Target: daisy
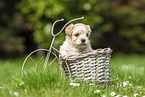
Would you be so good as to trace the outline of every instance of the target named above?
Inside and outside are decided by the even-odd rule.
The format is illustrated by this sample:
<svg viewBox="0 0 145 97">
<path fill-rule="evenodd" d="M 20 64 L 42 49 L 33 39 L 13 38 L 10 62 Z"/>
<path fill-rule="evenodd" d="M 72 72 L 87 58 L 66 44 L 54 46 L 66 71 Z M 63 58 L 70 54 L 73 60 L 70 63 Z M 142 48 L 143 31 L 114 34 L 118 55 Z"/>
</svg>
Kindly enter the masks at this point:
<svg viewBox="0 0 145 97">
<path fill-rule="evenodd" d="M 0 89 L 4 89 L 4 87 L 0 87 Z"/>
<path fill-rule="evenodd" d="M 111 92 L 110 94 L 111 96 L 115 96 L 117 94 L 115 92 Z"/>
<path fill-rule="evenodd" d="M 79 83 L 75 83 L 74 86 L 80 86 L 80 84 Z"/>
<path fill-rule="evenodd" d="M 9 91 L 9 92 L 11 95 L 13 91 L 11 91 L 13 90 Z"/>
<path fill-rule="evenodd" d="M 24 82 L 22 82 L 19 84 L 20 86 L 24 85 Z"/>
<path fill-rule="evenodd" d="M 129 81 L 126 81 L 127 84 L 129 84 Z"/>
<path fill-rule="evenodd" d="M 124 88 L 125 86 L 130 84 L 129 83 L 127 80 L 126 82 L 122 82 L 120 86 L 121 88 L 122 84 Z"/>
<path fill-rule="evenodd" d="M 89 85 L 91 86 L 95 84 L 91 83 Z"/>
<path fill-rule="evenodd" d="M 95 90 L 94 93 L 99 93 L 101 91 L 99 90 Z"/>
<path fill-rule="evenodd" d="M 18 92 L 14 92 L 14 95 L 18 97 L 19 95 L 19 93 Z"/>
<path fill-rule="evenodd" d="M 137 88 L 141 89 L 142 87 L 141 86 L 137 86 Z"/>
<path fill-rule="evenodd" d="M 132 84 L 129 84 L 129 86 L 132 86 Z"/>
<path fill-rule="evenodd" d="M 74 86 L 75 84 L 76 83 L 71 83 L 68 85 L 70 85 Z"/>
<path fill-rule="evenodd" d="M 124 96 L 122 97 L 129 97 L 126 95 Z"/>
<path fill-rule="evenodd" d="M 106 95 L 102 95 L 102 97 L 106 97 Z"/>
<path fill-rule="evenodd" d="M 139 94 L 134 94 L 135 97 Z"/>
<path fill-rule="evenodd" d="M 78 83 L 71 83 L 68 85 L 76 86 L 80 86 L 80 84 Z"/>
</svg>

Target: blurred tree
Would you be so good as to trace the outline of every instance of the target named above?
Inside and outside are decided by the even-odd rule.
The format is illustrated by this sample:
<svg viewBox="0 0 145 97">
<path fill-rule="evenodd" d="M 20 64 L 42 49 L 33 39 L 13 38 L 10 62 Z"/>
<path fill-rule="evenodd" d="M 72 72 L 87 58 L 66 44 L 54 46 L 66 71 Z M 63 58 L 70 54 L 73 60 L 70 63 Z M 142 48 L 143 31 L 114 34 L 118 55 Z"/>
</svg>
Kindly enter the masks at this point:
<svg viewBox="0 0 145 97">
<path fill-rule="evenodd" d="M 20 33 L 18 33 L 19 29 L 20 26 L 19 25 L 23 22 L 21 22 L 22 20 L 21 16 L 17 13 L 15 11 L 14 4 L 16 3 L 15 1 L 7 0 L 0 0 L 0 57 L 14 56 L 13 55 L 15 52 L 15 55 L 24 51 L 24 46 L 23 44 L 24 40 L 21 36 L 20 38 Z"/>
<path fill-rule="evenodd" d="M 145 1 L 143 0 L 87 0 L 89 1 L 83 0 L 30 0 L 20 0 L 22 1 L 18 3 L 17 7 L 22 13 L 26 19 L 34 25 L 34 41 L 39 44 L 44 43 L 43 47 L 48 48 L 51 38 L 50 29 L 53 22 L 58 19 L 63 18 L 65 19 L 65 22 L 70 20 L 74 18 L 83 16 L 86 18 L 80 22 L 91 25 L 92 30 L 93 28 L 92 39 L 92 43 L 94 48 L 102 47 L 106 47 L 110 46 L 113 50 L 118 51 L 118 50 L 128 52 L 132 52 L 134 51 L 144 53 L 145 45 L 144 46 L 145 40 L 145 27 L 144 29 L 145 23 L 145 6 L 144 8 Z M 55 42 L 55 46 L 58 47 L 59 44 L 62 43 L 62 36 L 64 33 L 59 36 Z M 62 22 L 57 24 L 55 28 L 55 32 L 59 31 L 59 29 L 64 25 L 64 21 L 62 24 Z M 81 21 L 76 21 L 79 22 Z"/>
<path fill-rule="evenodd" d="M 33 25 L 30 23 L 26 22 L 23 18 L 22 14 L 15 7 L 18 2 L 18 0 L 0 0 L 0 58 L 5 58 L 12 57 L 10 58 L 18 57 L 20 55 L 24 54 L 25 51 L 30 51 L 25 49 L 27 48 L 30 49 L 32 52 L 32 46 L 34 50 L 35 45 L 34 47 L 33 43 L 34 44 L 31 39 L 32 38 L 31 35 L 33 31 Z"/>
<path fill-rule="evenodd" d="M 48 48 L 49 44 L 51 41 L 51 35 L 50 30 L 51 32 L 51 26 L 54 21 L 58 19 L 64 18 L 65 20 L 66 21 L 62 23 L 58 23 L 55 28 L 55 32 L 57 33 L 66 22 L 74 18 L 85 16 L 85 19 L 81 21 L 92 26 L 92 28 L 95 24 L 102 23 L 103 19 L 98 15 L 97 14 L 98 12 L 101 8 L 101 3 L 100 1 L 92 0 L 88 1 L 84 0 L 45 0 L 38 1 L 34 0 L 22 0 L 17 6 L 18 9 L 23 13 L 25 18 L 32 23 L 33 23 L 34 27 L 34 34 L 33 32 L 34 37 L 34 41 L 39 44 L 40 49 L 41 48 L 43 47 Z M 55 42 L 55 46 L 58 47 L 63 40 L 62 39 L 62 35 L 64 36 L 64 32 L 63 34 L 57 37 L 57 39 Z M 42 47 L 42 43 L 44 43 L 43 45 Z M 74 23 L 76 23 L 75 21 Z"/>
<path fill-rule="evenodd" d="M 115 49 L 122 51 L 131 52 L 136 52 L 145 53 L 144 48 L 145 50 L 145 26 L 144 28 L 145 24 L 145 1 L 143 0 L 116 0 L 118 1 L 111 0 L 107 0 L 103 2 L 102 12 L 101 10 L 100 15 L 104 18 L 104 22 L 101 28 L 101 33 L 104 32 L 108 32 L 104 34 L 103 33 L 102 41 L 106 42 L 104 44 L 105 46 L 108 41 L 110 45 Z"/>
</svg>

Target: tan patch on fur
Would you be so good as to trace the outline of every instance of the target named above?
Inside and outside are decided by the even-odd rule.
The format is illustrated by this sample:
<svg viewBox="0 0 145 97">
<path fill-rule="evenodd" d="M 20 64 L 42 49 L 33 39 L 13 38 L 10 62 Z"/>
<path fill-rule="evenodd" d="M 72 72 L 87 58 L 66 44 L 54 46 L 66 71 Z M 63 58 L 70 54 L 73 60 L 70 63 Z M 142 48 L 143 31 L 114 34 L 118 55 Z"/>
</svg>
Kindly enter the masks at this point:
<svg viewBox="0 0 145 97">
<path fill-rule="evenodd" d="M 72 29 L 74 25 L 72 24 L 70 24 L 70 25 L 66 27 L 65 32 L 70 38 L 71 36 Z"/>
</svg>

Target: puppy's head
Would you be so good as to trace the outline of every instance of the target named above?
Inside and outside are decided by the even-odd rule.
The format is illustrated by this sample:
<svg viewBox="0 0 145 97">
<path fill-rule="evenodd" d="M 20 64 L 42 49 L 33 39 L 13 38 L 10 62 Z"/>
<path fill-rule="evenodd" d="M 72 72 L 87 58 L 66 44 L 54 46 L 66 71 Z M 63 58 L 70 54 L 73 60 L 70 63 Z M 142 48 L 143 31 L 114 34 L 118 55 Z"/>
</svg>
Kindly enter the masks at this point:
<svg viewBox="0 0 145 97">
<path fill-rule="evenodd" d="M 67 35 L 67 36 L 71 38 L 73 44 L 78 47 L 81 48 L 85 48 L 88 43 L 89 45 L 89 35 L 90 37 L 91 30 L 89 25 L 85 25 L 81 23 L 80 23 L 73 25 L 74 24 L 70 24 L 68 27 L 66 27 L 65 31 Z"/>
</svg>

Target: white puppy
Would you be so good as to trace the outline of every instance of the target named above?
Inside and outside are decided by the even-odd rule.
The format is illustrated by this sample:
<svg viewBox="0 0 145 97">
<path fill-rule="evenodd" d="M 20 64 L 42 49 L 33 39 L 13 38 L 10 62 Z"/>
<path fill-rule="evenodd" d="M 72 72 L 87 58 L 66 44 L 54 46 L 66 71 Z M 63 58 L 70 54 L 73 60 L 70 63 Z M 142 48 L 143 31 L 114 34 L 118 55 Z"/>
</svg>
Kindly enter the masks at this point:
<svg viewBox="0 0 145 97">
<path fill-rule="evenodd" d="M 65 32 L 67 34 L 66 39 L 63 44 L 63 45 L 60 46 L 60 56 L 66 59 L 71 55 L 77 55 L 83 52 L 90 51 L 92 50 L 90 43 L 89 37 L 91 32 L 90 26 L 89 25 L 81 24 L 83 23 L 79 23 L 74 25 L 72 24 L 70 24 L 70 25 L 66 27 Z"/>
</svg>

